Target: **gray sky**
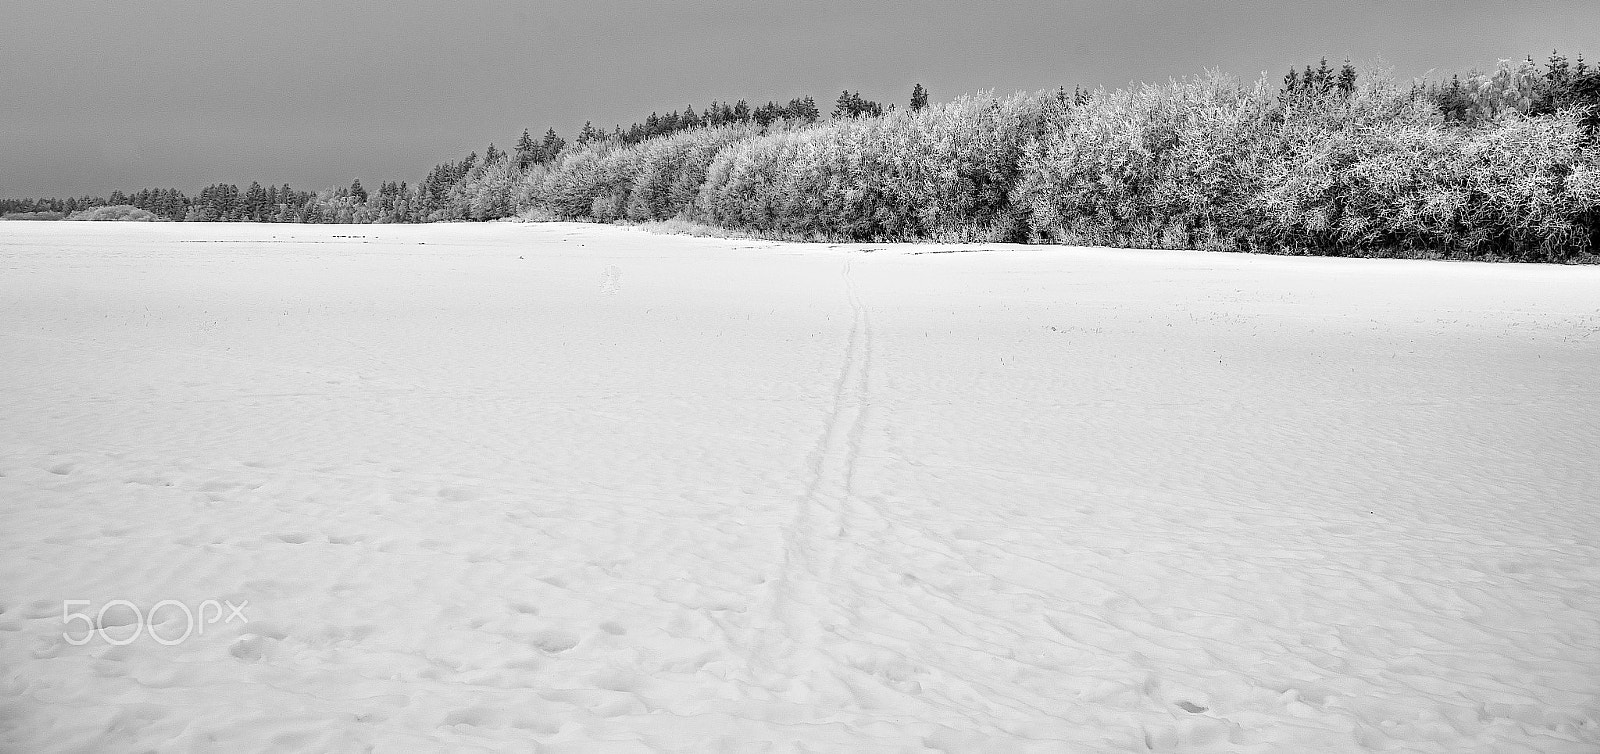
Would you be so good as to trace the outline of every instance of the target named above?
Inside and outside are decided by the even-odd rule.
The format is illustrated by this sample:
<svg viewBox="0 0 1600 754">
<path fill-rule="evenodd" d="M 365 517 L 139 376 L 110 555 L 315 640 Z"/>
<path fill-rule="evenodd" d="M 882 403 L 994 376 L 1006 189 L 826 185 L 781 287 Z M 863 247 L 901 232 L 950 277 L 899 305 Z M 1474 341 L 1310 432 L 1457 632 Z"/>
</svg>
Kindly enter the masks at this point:
<svg viewBox="0 0 1600 754">
<path fill-rule="evenodd" d="M 170 186 L 192 193 L 208 183 L 290 183 L 306 189 L 422 177 L 434 164 L 550 126 L 569 137 L 586 119 L 606 128 L 715 99 L 782 99 L 811 93 L 826 112 L 842 88 L 903 105 L 913 83 L 923 82 L 937 101 L 981 89 L 1007 91 L 1165 80 L 1215 67 L 1247 79 L 1318 59 L 1369 61 L 1381 55 L 1401 78 L 1490 67 L 1499 57 L 1546 56 L 1554 48 L 1595 58 L 1600 3 L 1593 0 L 1095 0 L 952 2 L 944 0 L 685 0 L 673 3 L 620 0 L 557 3 L 496 0 L 341 2 L 322 0 L 164 0 L 27 2 L 0 0 L 0 196 L 77 195 Z"/>
</svg>

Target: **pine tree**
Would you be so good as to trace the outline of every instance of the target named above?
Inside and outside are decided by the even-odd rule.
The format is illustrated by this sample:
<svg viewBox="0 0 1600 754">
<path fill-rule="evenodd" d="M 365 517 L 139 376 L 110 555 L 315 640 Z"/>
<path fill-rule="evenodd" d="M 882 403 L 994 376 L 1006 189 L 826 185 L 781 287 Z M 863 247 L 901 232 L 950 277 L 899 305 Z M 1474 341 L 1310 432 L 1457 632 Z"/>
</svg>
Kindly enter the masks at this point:
<svg viewBox="0 0 1600 754">
<path fill-rule="evenodd" d="M 813 123 L 821 119 L 820 112 L 813 97 L 807 94 L 805 97 L 791 100 L 789 107 L 789 117 L 808 123 Z"/>
<path fill-rule="evenodd" d="M 586 121 L 579 134 L 576 139 L 577 145 L 582 146 L 594 142 L 603 140 L 607 137 L 603 132 L 593 126 L 591 122 Z"/>
<path fill-rule="evenodd" d="M 368 198 L 368 193 L 364 188 L 358 178 L 353 181 L 349 191 L 349 195 L 354 198 L 360 203 L 365 203 Z M 494 148 L 491 144 L 491 150 Z"/>
<path fill-rule="evenodd" d="M 832 113 L 833 118 L 853 117 L 855 114 L 858 95 L 854 95 L 848 90 L 844 90 L 836 100 L 835 108 Z"/>
<path fill-rule="evenodd" d="M 525 129 L 515 145 L 515 157 L 517 168 L 525 171 L 529 165 L 536 161 L 538 145 L 532 139 L 527 129 Z"/>
<path fill-rule="evenodd" d="M 1333 90 L 1335 83 L 1334 75 L 1332 70 L 1328 65 L 1326 57 L 1323 57 L 1320 62 L 1319 67 L 1316 72 L 1316 89 L 1319 94 L 1327 94 Z"/>
<path fill-rule="evenodd" d="M 837 101 L 833 116 L 837 118 L 843 117 L 848 118 L 867 116 L 877 117 L 883 115 L 884 109 L 882 104 L 861 98 L 859 92 L 853 93 L 846 90 L 841 95 Z"/>
<path fill-rule="evenodd" d="M 913 111 L 919 111 L 928 107 L 929 103 L 928 93 L 921 83 L 916 83 L 912 91 L 910 101 L 910 109 Z"/>
<path fill-rule="evenodd" d="M 1559 86 L 1568 83 L 1572 74 L 1572 68 L 1566 57 L 1554 49 L 1548 59 L 1545 75 L 1546 81 L 1553 85 Z"/>
<path fill-rule="evenodd" d="M 1350 61 L 1346 60 L 1339 70 L 1336 85 L 1338 90 L 1347 95 L 1353 93 L 1355 90 L 1358 75 L 1356 69 Z"/>
<path fill-rule="evenodd" d="M 565 145 L 565 141 L 558 136 L 553 127 L 548 129 L 542 140 L 540 147 L 541 157 L 539 161 L 547 163 L 553 161 Z"/>
<path fill-rule="evenodd" d="M 1461 81 L 1459 75 L 1453 75 L 1450 85 L 1439 93 L 1437 100 L 1438 107 L 1447 121 L 1465 122 L 1469 106 L 1469 98 Z"/>
<path fill-rule="evenodd" d="M 760 126 L 765 127 L 779 118 L 781 115 L 782 109 L 774 102 L 771 101 L 756 108 L 753 114 L 754 121 Z"/>
<path fill-rule="evenodd" d="M 265 218 L 267 194 L 258 182 L 253 181 L 244 194 L 242 211 L 243 219 L 255 222 L 260 222 Z"/>
</svg>

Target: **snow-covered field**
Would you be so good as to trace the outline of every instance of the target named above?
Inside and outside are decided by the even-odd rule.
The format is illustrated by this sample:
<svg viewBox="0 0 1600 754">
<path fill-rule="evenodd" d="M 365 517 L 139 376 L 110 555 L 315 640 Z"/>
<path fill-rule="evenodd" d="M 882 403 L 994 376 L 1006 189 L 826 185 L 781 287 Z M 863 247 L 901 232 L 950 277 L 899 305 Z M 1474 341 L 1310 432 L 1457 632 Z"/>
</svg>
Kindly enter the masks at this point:
<svg viewBox="0 0 1600 754">
<path fill-rule="evenodd" d="M 306 226 L 0 223 L 0 751 L 260 750 L 841 751 L 1600 752 L 1600 269 L 1048 248 L 799 245 L 689 238 L 583 225 Z"/>
</svg>

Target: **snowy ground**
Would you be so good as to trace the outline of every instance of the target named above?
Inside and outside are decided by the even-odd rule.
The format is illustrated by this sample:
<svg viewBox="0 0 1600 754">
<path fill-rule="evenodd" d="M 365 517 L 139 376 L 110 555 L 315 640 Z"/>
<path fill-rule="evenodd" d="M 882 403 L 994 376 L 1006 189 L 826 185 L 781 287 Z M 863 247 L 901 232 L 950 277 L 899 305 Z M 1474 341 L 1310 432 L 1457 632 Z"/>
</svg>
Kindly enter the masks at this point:
<svg viewBox="0 0 1600 754">
<path fill-rule="evenodd" d="M 227 750 L 849 751 L 1588 752 L 1600 743 L 1600 269 L 1047 248 L 795 245 L 687 238 L 584 225 L 300 226 L 3 222 L 0 226 L 0 750 Z M 158 642 L 132 621 L 165 599 L 153 626 Z M 238 619 L 206 612 L 206 602 L 244 604 Z"/>
</svg>

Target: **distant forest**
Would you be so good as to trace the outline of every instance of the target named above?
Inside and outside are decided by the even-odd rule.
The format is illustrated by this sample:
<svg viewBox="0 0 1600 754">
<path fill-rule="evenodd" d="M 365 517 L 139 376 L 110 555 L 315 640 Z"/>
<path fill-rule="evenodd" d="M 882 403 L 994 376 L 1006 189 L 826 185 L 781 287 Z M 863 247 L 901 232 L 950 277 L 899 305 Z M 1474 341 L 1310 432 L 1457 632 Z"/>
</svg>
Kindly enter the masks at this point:
<svg viewBox="0 0 1600 754">
<path fill-rule="evenodd" d="M 437 166 L 421 180 L 300 192 L 289 186 L 213 185 L 193 197 L 168 188 L 98 197 L 0 200 L 7 218 L 373 223 L 497 220 L 678 221 L 770 238 L 865 241 L 1000 241 L 1343 255 L 1593 262 L 1600 247 L 1600 70 L 1554 52 L 1546 62 L 1502 60 L 1492 71 L 1407 83 L 1325 60 L 1247 84 L 1214 72 L 1179 81 L 1130 88 L 970 95 L 935 105 L 919 83 L 902 109 L 843 92 L 826 118 L 810 96 L 752 107 L 744 100 L 676 111 L 607 132 L 587 124 L 569 141 L 548 128 L 540 139 L 525 131 L 508 151 L 495 146 Z"/>
<path fill-rule="evenodd" d="M 552 163 L 570 144 L 550 127 L 539 140 L 525 130 L 510 153 L 490 144 L 481 157 L 475 152 L 458 161 L 439 164 L 414 188 L 405 181 L 381 183 L 376 193 L 367 190 L 357 178 L 350 186 L 316 191 L 295 190 L 287 184 L 262 186 L 256 181 L 242 191 L 234 184 L 211 184 L 192 197 L 174 188 L 143 189 L 133 192 L 114 191 L 108 196 L 23 199 L 0 199 L 0 216 L 5 219 L 50 220 L 67 218 L 163 221 L 316 223 L 412 223 L 468 219 L 499 219 L 509 214 L 486 218 L 448 211 L 450 187 L 506 159 L 520 171 L 533 165 Z M 654 113 L 624 130 L 620 125 L 607 133 L 586 122 L 571 144 L 576 148 L 599 143 L 629 145 L 686 130 L 752 123 L 765 127 L 777 121 L 817 123 L 822 117 L 813 98 L 806 95 L 783 104 L 773 101 L 753 108 L 745 99 L 732 103 L 713 101 L 698 114 L 692 105 L 665 115 Z M 843 115 L 883 114 L 883 106 L 847 92 L 839 100 Z M 127 208 L 115 212 L 91 211 L 110 207 Z"/>
</svg>

